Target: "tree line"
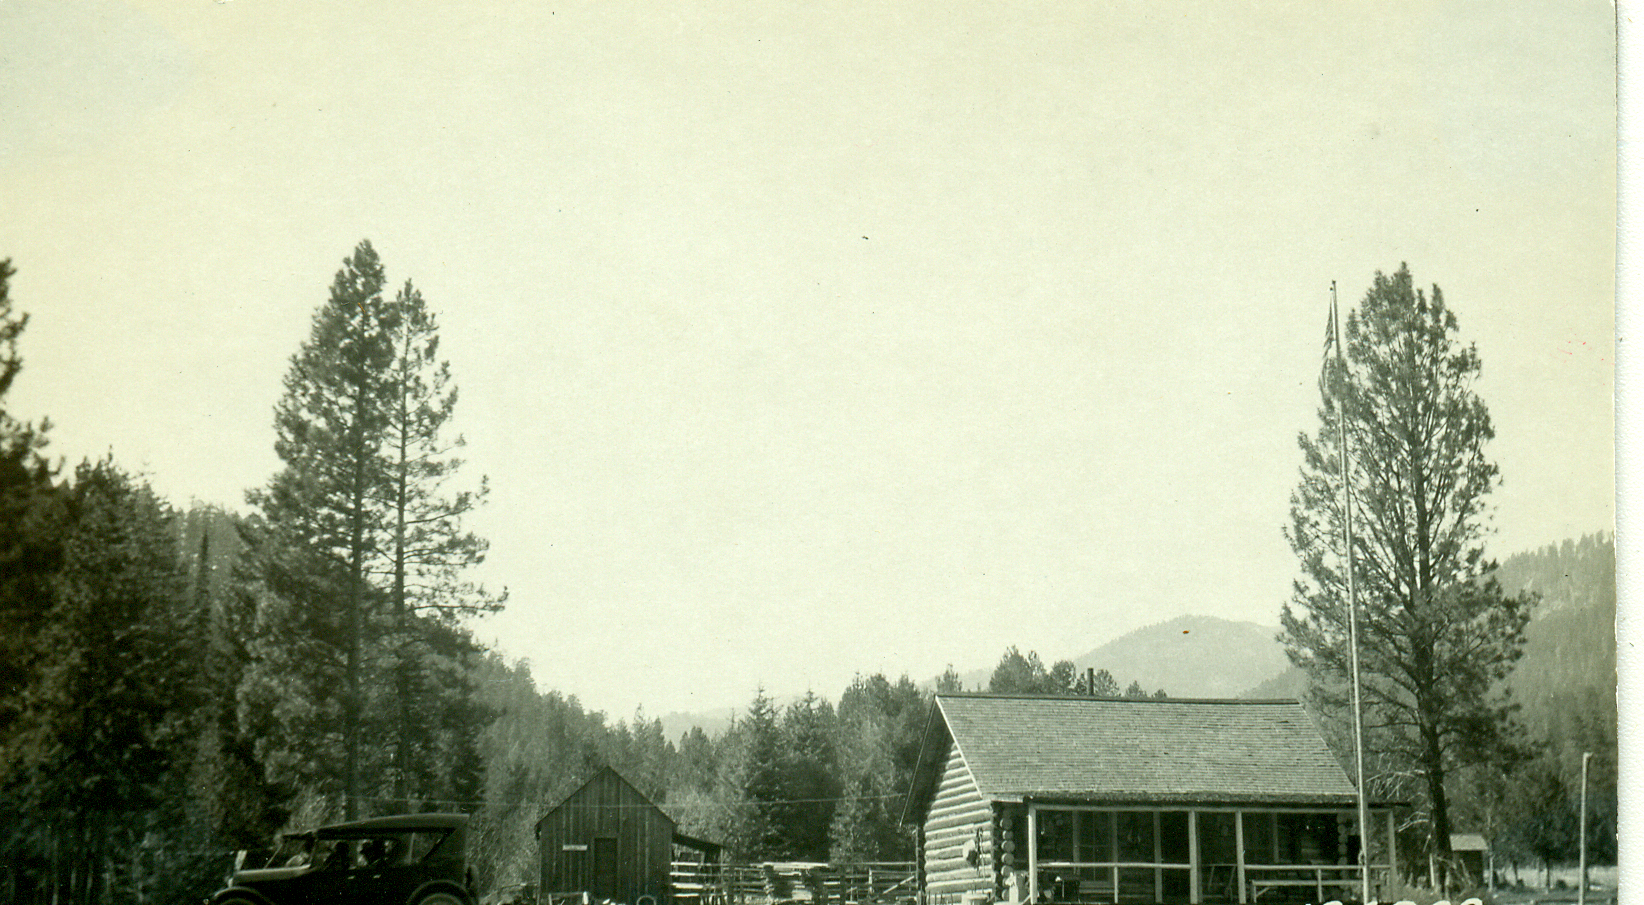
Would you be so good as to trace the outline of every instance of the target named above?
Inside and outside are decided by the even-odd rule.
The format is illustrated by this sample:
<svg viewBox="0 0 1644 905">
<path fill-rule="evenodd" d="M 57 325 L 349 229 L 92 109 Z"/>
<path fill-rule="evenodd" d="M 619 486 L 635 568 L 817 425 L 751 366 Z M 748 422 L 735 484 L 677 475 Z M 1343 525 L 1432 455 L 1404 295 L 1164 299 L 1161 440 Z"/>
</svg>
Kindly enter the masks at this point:
<svg viewBox="0 0 1644 905">
<path fill-rule="evenodd" d="M 433 315 L 410 280 L 391 295 L 374 249 L 363 241 L 343 263 L 286 375 L 273 417 L 281 469 L 248 495 L 249 514 L 176 509 L 110 457 L 66 469 L 47 455 L 48 423 L 24 423 L 0 410 L 0 824 L 1 896 L 9 901 L 120 902 L 189 898 L 221 881 L 224 851 L 262 845 L 281 827 L 479 799 L 485 774 L 477 742 L 492 718 L 475 685 L 483 653 L 463 621 L 505 601 L 465 578 L 487 549 L 463 522 L 485 498 L 485 483 L 458 487 L 462 438 L 449 428 L 457 397 Z M 10 301 L 10 260 L 0 264 L 0 403 L 23 367 L 20 343 L 28 319 Z"/>
<path fill-rule="evenodd" d="M 488 548 L 464 523 L 486 496 L 485 480 L 461 481 L 461 435 L 452 430 L 457 394 L 433 312 L 411 280 L 392 289 L 374 247 L 363 241 L 344 259 L 288 368 L 272 417 L 280 469 L 247 495 L 247 512 L 174 507 L 110 457 L 68 468 L 48 456 L 49 422 L 23 423 L 0 408 L 0 878 L 0 899 L 63 903 L 174 901 L 202 896 L 221 881 L 230 851 L 264 845 L 280 830 L 385 813 L 454 809 L 475 815 L 476 862 L 485 883 L 522 882 L 535 875 L 532 823 L 598 765 L 612 765 L 677 816 L 680 825 L 749 858 L 907 860 L 913 848 L 899 821 L 931 696 L 906 678 L 860 677 L 834 703 L 813 694 L 779 707 L 761 692 L 728 731 L 713 737 L 698 728 L 674 741 L 642 713 L 616 723 L 557 692 L 538 692 L 524 664 L 509 664 L 474 640 L 468 622 L 506 602 L 467 578 Z M 26 315 L 13 309 L 10 260 L 0 264 L 0 403 L 22 370 Z M 1039 659 L 1010 649 L 993 677 L 995 690 L 1067 691 L 1062 663 L 1049 687 Z"/>
<path fill-rule="evenodd" d="M 915 840 L 901 819 L 918 761 L 934 693 L 966 690 L 951 667 L 929 687 L 903 676 L 892 680 L 882 674 L 858 675 L 834 703 L 813 691 L 782 705 L 760 690 L 725 732 L 711 735 L 698 726 L 675 740 L 665 738 L 661 722 L 642 713 L 612 725 L 557 692 L 537 693 L 525 665 L 507 665 L 493 654 L 484 665 L 485 701 L 498 717 L 482 734 L 481 751 L 487 767 L 486 788 L 476 821 L 482 885 L 491 888 L 532 882 L 537 871 L 533 824 L 599 766 L 611 765 L 674 819 L 682 832 L 726 845 L 731 857 L 744 861 L 913 861 Z M 1047 670 L 1035 652 L 1022 653 L 1014 646 L 1006 649 L 984 689 L 992 693 L 1086 695 L 1085 684 L 1050 682 L 1049 675 L 1072 676 L 1072 663 L 1064 661 Z M 1136 682 L 1127 696 L 1104 670 L 1097 671 L 1099 696 L 1147 697 Z"/>
<path fill-rule="evenodd" d="M 1088 670 L 1083 676 L 1071 660 L 1059 660 L 1047 668 L 1035 650 L 1023 655 L 1016 646 L 1011 646 L 1005 652 L 991 674 L 986 691 L 990 693 L 1068 696 L 1083 696 L 1108 699 L 1166 699 L 1169 695 L 1161 688 L 1149 694 L 1137 679 L 1122 690 L 1113 675 L 1105 668 Z M 957 677 L 949 675 L 944 680 L 956 681 Z"/>
<path fill-rule="evenodd" d="M 1458 783 L 1459 817 L 1493 841 L 1502 870 L 1522 866 L 1543 869 L 1542 886 L 1552 865 L 1574 863 L 1580 854 L 1581 754 L 1590 753 L 1587 788 L 1588 857 L 1596 863 L 1613 864 L 1617 856 L 1618 714 L 1616 696 L 1616 590 L 1614 537 L 1591 535 L 1504 559 L 1496 573 L 1504 586 L 1529 588 L 1538 594 L 1538 615 L 1525 629 L 1524 655 L 1508 680 L 1524 739 L 1523 756 L 1504 771 L 1475 769 Z"/>
</svg>

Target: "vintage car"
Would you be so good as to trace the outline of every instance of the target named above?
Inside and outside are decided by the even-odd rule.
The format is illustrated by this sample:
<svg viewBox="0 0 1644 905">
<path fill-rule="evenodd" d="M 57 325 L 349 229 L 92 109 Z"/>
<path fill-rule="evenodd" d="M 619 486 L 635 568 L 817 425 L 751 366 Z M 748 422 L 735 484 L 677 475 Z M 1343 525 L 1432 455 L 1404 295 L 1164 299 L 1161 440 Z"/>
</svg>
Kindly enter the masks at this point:
<svg viewBox="0 0 1644 905">
<path fill-rule="evenodd" d="M 309 832 L 288 834 L 266 859 L 241 853 L 227 887 L 212 895 L 209 905 L 475 905 L 465 858 L 467 816 L 447 814 L 419 814 L 383 817 L 323 827 Z"/>
</svg>

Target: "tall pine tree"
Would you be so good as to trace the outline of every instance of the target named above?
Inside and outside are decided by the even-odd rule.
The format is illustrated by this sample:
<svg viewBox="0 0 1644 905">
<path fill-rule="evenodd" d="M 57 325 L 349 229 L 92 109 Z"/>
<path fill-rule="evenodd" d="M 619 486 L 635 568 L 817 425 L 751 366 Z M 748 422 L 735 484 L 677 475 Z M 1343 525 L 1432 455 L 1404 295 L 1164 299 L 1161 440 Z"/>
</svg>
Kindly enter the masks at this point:
<svg viewBox="0 0 1644 905">
<path fill-rule="evenodd" d="M 20 694 L 29 684 L 41 649 L 35 640 L 44 628 L 49 599 L 49 581 L 62 562 L 62 523 L 65 498 L 54 484 L 55 470 L 42 454 L 46 425 L 33 425 L 13 417 L 5 407 L 7 393 L 23 367 L 18 343 L 28 321 L 27 315 L 14 310 L 10 294 L 10 278 L 16 273 L 9 259 L 0 260 L 0 778 L 6 776 L 11 728 L 23 705 Z"/>
<path fill-rule="evenodd" d="M 285 751 L 281 756 L 304 780 L 331 785 L 323 776 L 339 777 L 344 816 L 356 817 L 363 788 L 362 741 L 368 677 L 368 632 L 378 629 L 384 595 L 371 582 L 369 568 L 380 550 L 384 526 L 381 494 L 389 478 L 381 452 L 391 413 L 387 376 L 394 359 L 397 312 L 383 297 L 384 270 L 370 242 L 361 242 L 334 277 L 328 301 L 315 314 L 310 336 L 293 358 L 275 414 L 276 452 L 285 465 L 263 489 L 249 495 L 262 519 L 248 537 L 269 617 L 258 649 L 260 693 L 277 698 L 288 693 L 282 686 L 296 685 L 288 701 L 268 701 L 299 731 L 288 738 L 307 751 Z"/>
<path fill-rule="evenodd" d="M 786 856 L 795 860 L 826 861 L 829 856 L 829 834 L 841 789 L 837 743 L 837 722 L 833 706 L 808 690 L 803 697 L 789 705 L 782 720 L 783 755 L 781 761 L 784 800 L 778 810 L 780 831 Z"/>
<path fill-rule="evenodd" d="M 477 490 L 450 490 L 448 483 L 464 463 L 457 453 L 465 443 L 462 435 L 450 435 L 449 425 L 457 400 L 448 362 L 440 357 L 438 323 L 419 292 L 408 279 L 395 297 L 395 356 L 386 377 L 389 410 L 384 437 L 388 469 L 385 500 L 391 533 L 381 566 L 388 582 L 392 624 L 391 650 L 396 718 L 392 794 L 401 809 L 410 806 L 409 791 L 438 784 L 436 725 L 417 717 L 418 701 L 456 697 L 441 709 L 450 714 L 480 714 L 463 683 L 464 670 L 451 663 L 478 650 L 455 630 L 459 617 L 498 610 L 504 601 L 466 579 L 468 569 L 483 562 L 488 543 L 465 528 L 464 519 L 483 503 L 487 490 L 483 477 Z M 437 641 L 447 642 L 448 655 L 442 656 Z"/>
<path fill-rule="evenodd" d="M 892 685 L 881 673 L 869 677 L 858 676 L 842 695 L 838 708 L 838 743 L 842 793 L 830 830 L 831 856 L 838 860 L 871 861 L 912 861 L 914 841 L 900 822 L 902 808 L 914 774 L 931 700 L 905 675 Z"/>
<path fill-rule="evenodd" d="M 1341 429 L 1345 425 L 1354 545 L 1352 560 L 1359 610 L 1359 653 L 1367 733 L 1367 776 L 1374 759 L 1421 777 L 1414 793 L 1424 802 L 1431 850 L 1443 864 L 1450 857 L 1447 776 L 1460 766 L 1511 758 L 1511 711 L 1503 682 L 1520 655 L 1531 598 L 1505 595 L 1491 576 L 1483 545 L 1488 526 L 1487 494 L 1499 482 L 1497 469 L 1484 452 L 1494 432 L 1486 407 L 1472 389 L 1481 365 L 1476 349 L 1457 340 L 1458 324 L 1436 285 L 1429 294 L 1416 288 L 1406 266 L 1389 277 L 1378 272 L 1362 303 L 1346 320 L 1344 356 L 1327 358 L 1319 430 L 1298 437 L 1304 460 L 1286 533 L 1302 569 L 1282 616 L 1283 636 L 1292 660 L 1312 674 L 1320 701 L 1339 715 L 1346 707 L 1349 688 L 1348 593 Z"/>
<path fill-rule="evenodd" d="M 433 316 L 410 281 L 392 299 L 384 296 L 384 268 L 369 242 L 361 242 L 337 273 L 328 300 L 315 314 L 310 337 L 294 357 L 276 413 L 277 451 L 284 464 L 265 489 L 250 495 L 259 515 L 247 525 L 249 580 L 244 587 L 261 612 L 244 698 L 265 723 L 257 732 L 279 777 L 305 790 L 323 814 L 325 802 L 339 798 L 344 817 L 370 810 L 415 809 L 422 802 L 478 792 L 476 735 L 485 717 L 469 677 L 480 650 L 460 621 L 463 616 L 495 609 L 502 601 L 466 580 L 464 571 L 482 561 L 487 544 L 464 527 L 464 519 L 482 502 L 485 490 L 453 491 L 448 484 L 462 464 L 448 423 L 457 401 Z M 391 739 L 388 745 L 362 745 L 365 736 Z"/>
</svg>

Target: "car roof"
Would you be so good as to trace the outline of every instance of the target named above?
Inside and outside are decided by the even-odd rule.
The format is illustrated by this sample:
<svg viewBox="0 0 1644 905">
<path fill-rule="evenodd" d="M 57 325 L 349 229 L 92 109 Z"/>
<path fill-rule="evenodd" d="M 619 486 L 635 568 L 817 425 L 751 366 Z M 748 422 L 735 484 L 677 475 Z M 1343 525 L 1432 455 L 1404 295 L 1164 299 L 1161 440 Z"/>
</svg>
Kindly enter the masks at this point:
<svg viewBox="0 0 1644 905">
<path fill-rule="evenodd" d="M 467 815 L 457 814 L 412 814 L 388 816 L 320 827 L 315 832 L 316 836 L 323 838 L 358 835 L 384 831 L 440 830 L 460 829 L 470 821 Z"/>
</svg>

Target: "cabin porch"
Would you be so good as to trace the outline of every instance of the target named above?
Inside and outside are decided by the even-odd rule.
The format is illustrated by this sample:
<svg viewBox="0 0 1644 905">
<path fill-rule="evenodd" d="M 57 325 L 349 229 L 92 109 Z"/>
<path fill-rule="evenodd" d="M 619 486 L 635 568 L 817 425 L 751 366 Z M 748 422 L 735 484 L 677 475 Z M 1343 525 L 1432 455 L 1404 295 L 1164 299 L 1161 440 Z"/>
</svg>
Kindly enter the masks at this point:
<svg viewBox="0 0 1644 905">
<path fill-rule="evenodd" d="M 1026 857 L 1010 859 L 1025 869 L 1023 897 L 1037 903 L 1199 903 L 1206 905 L 1249 905 L 1360 900 L 1361 874 L 1356 816 L 1352 809 L 1316 808 L 1164 806 L 1156 807 L 1118 807 L 1034 803 L 1025 806 Z M 1371 825 L 1380 829 L 1372 843 L 1370 873 L 1372 897 L 1391 874 L 1394 828 L 1390 810 L 1372 812 Z"/>
</svg>

